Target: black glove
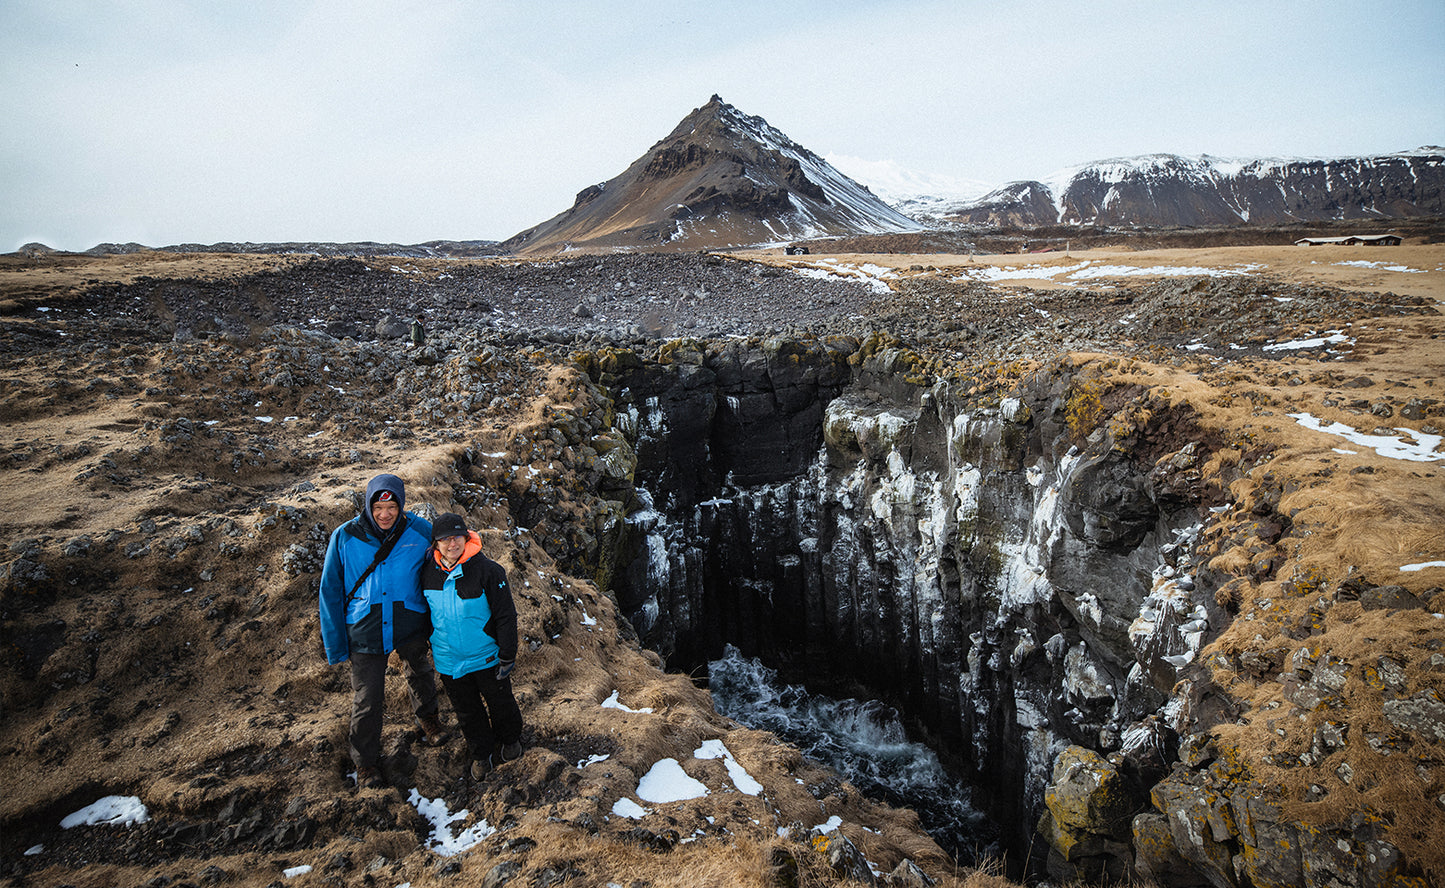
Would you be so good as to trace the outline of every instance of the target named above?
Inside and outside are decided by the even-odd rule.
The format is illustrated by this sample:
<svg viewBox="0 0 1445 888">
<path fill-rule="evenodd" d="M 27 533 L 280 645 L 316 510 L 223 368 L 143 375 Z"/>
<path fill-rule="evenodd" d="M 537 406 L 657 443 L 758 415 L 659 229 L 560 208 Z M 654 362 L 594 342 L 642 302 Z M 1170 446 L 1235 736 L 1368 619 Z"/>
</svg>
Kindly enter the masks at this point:
<svg viewBox="0 0 1445 888">
<path fill-rule="evenodd" d="M 498 680 L 503 680 L 509 677 L 515 666 L 515 660 L 502 660 L 498 662 L 496 674 Z"/>
</svg>

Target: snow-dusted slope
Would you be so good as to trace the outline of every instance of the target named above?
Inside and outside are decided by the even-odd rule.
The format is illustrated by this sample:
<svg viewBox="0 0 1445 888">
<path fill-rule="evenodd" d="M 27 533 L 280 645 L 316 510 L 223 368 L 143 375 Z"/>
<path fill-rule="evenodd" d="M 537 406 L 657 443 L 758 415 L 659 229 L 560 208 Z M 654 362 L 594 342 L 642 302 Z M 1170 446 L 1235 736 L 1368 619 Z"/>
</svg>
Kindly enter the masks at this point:
<svg viewBox="0 0 1445 888">
<path fill-rule="evenodd" d="M 904 214 L 914 218 L 940 217 L 960 205 L 975 201 L 992 191 L 994 185 L 979 180 L 932 174 L 906 168 L 891 160 L 873 161 L 844 155 L 828 154 L 826 160 L 853 180 L 864 185 L 874 194 Z"/>
<path fill-rule="evenodd" d="M 820 186 L 826 198 L 827 209 L 820 208 L 805 195 L 791 194 L 797 218 L 793 220 L 779 220 L 790 226 L 801 225 L 791 236 L 797 238 L 835 233 L 839 223 L 854 225 L 858 233 L 879 233 L 920 230 L 920 224 L 899 212 L 866 188 L 842 173 L 825 159 L 793 141 L 761 117 L 746 115 L 714 96 L 713 100 L 721 106 L 717 112 L 721 121 L 764 149 L 795 160 L 799 163 L 806 178 Z M 759 172 L 744 172 L 761 184 L 768 184 Z"/>
<path fill-rule="evenodd" d="M 1388 155 L 1326 159 L 1280 158 L 1227 159 L 1203 155 L 1195 157 L 1161 154 L 1097 161 L 1063 170 L 1041 180 L 1012 183 L 974 201 L 960 203 L 945 213 L 950 219 L 981 224 L 1225 225 L 1246 223 L 1271 224 L 1294 221 L 1408 217 L 1445 214 L 1445 148 L 1427 147 Z"/>
</svg>

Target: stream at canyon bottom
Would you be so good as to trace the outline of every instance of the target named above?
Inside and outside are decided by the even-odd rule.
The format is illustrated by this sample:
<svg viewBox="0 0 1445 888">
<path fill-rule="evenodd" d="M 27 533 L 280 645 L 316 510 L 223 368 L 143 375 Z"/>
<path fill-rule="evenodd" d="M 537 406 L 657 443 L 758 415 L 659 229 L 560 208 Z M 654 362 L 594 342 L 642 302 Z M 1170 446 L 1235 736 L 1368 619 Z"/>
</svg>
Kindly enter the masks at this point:
<svg viewBox="0 0 1445 888">
<path fill-rule="evenodd" d="M 835 771 L 869 797 L 916 811 L 924 828 L 943 849 L 965 864 L 1000 854 L 996 830 L 971 804 L 969 790 L 944 769 L 934 751 L 909 739 L 895 710 L 879 701 L 831 698 L 780 681 L 776 672 L 757 659 L 743 657 L 735 647 L 727 645 L 723 658 L 709 662 L 709 686 L 717 711 L 749 727 L 769 731 Z"/>
</svg>

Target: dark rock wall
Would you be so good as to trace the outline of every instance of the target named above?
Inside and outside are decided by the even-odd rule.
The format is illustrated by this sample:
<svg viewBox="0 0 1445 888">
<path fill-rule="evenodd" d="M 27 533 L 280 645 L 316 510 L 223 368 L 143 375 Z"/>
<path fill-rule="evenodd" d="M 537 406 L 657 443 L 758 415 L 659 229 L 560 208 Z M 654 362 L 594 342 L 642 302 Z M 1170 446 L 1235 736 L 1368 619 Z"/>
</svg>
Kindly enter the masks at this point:
<svg viewBox="0 0 1445 888">
<path fill-rule="evenodd" d="M 910 355 L 889 348 L 869 353 L 850 341 L 806 345 L 773 341 L 760 344 L 683 345 L 642 366 L 603 379 L 636 439 L 636 482 L 652 503 L 629 519 L 636 556 L 615 590 L 644 640 L 667 657 L 672 668 L 695 670 L 731 643 L 797 680 L 880 697 L 895 705 L 980 790 L 976 797 L 1000 823 L 1013 824 L 1017 849 L 1027 848 L 1057 754 L 1072 743 L 1107 752 L 1119 748 L 1121 736 L 1164 704 L 1179 667 L 1190 659 L 1211 619 L 1212 597 L 1194 588 L 1180 541 L 1198 531 L 1197 503 L 1157 498 L 1149 470 L 1100 430 L 1088 440 L 1073 440 L 1065 416 L 1069 375 L 1037 375 L 1001 403 L 983 404 L 910 374 Z"/>
</svg>

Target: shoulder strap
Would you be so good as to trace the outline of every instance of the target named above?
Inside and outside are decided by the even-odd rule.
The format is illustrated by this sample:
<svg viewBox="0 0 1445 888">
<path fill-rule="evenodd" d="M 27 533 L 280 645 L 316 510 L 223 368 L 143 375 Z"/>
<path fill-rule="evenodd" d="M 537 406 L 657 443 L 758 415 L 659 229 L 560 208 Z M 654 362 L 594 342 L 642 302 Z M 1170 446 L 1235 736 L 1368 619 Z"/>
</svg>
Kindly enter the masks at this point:
<svg viewBox="0 0 1445 888">
<path fill-rule="evenodd" d="M 354 598 L 361 585 L 380 563 L 384 561 L 402 534 L 406 525 L 402 523 L 381 543 L 371 563 L 356 581 L 348 593 L 346 599 L 346 606 L 348 606 Z"/>
</svg>

